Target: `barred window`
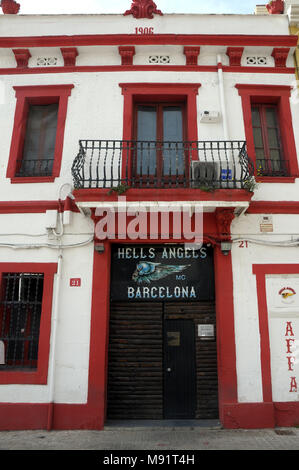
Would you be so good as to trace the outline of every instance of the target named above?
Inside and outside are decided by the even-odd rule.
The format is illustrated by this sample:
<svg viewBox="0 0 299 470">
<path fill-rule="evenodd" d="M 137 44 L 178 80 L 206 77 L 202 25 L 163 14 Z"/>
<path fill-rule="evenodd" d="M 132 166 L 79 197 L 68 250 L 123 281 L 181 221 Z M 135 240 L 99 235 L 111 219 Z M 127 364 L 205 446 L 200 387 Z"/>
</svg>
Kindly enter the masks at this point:
<svg viewBox="0 0 299 470">
<path fill-rule="evenodd" d="M 0 370 L 17 369 L 37 369 L 38 349 L 44 280 L 44 274 L 38 273 L 3 273 L 0 294 L 0 350 L 2 351 L 0 363 Z"/>
</svg>

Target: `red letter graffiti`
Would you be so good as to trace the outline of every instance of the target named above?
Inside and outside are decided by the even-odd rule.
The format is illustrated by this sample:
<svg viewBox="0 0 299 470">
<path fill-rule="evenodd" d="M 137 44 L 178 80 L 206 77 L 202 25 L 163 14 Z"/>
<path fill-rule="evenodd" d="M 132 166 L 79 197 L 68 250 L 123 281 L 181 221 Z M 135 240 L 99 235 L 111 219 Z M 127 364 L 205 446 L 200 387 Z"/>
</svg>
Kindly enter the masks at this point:
<svg viewBox="0 0 299 470">
<path fill-rule="evenodd" d="M 292 324 L 291 322 L 287 322 L 286 331 L 285 336 L 294 336 L 294 334 L 292 328 Z"/>
<path fill-rule="evenodd" d="M 293 392 L 297 392 L 297 384 L 296 379 L 295 377 L 291 377 L 291 379 L 290 390 L 288 391 Z"/>
</svg>

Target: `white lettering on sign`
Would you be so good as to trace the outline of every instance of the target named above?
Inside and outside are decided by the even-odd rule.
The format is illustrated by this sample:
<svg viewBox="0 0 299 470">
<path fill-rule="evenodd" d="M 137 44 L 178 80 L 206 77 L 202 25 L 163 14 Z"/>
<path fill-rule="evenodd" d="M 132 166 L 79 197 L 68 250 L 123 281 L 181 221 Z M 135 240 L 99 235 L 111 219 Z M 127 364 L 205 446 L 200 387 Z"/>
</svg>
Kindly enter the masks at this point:
<svg viewBox="0 0 299 470">
<path fill-rule="evenodd" d="M 80 287 L 81 285 L 81 278 L 71 278 L 70 281 L 70 286 L 73 287 Z"/>
<path fill-rule="evenodd" d="M 155 299 L 160 298 L 158 299 L 181 298 L 196 298 L 196 294 L 194 286 L 175 286 L 174 288 L 161 286 L 157 287 L 156 286 L 152 287 L 128 287 L 128 299 Z"/>
</svg>

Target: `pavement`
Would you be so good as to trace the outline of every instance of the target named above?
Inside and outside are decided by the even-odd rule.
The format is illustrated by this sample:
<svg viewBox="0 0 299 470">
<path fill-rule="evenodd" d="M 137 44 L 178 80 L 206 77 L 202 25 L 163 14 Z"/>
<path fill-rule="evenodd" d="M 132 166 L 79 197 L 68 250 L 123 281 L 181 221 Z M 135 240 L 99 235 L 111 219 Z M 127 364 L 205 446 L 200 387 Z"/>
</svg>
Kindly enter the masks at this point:
<svg viewBox="0 0 299 470">
<path fill-rule="evenodd" d="M 0 431 L 0 451 L 101 451 L 98 456 L 110 455 L 129 455 L 131 450 L 132 455 L 138 451 L 151 451 L 157 454 L 164 453 L 168 451 L 179 451 L 182 455 L 190 450 L 199 451 L 216 450 L 299 450 L 299 428 L 283 428 L 256 430 L 232 430 L 222 429 L 218 423 L 169 422 L 165 423 L 155 422 L 148 423 L 140 422 L 116 423 L 108 423 L 102 431 L 79 430 L 71 431 L 47 431 L 43 430 L 29 431 Z"/>
</svg>

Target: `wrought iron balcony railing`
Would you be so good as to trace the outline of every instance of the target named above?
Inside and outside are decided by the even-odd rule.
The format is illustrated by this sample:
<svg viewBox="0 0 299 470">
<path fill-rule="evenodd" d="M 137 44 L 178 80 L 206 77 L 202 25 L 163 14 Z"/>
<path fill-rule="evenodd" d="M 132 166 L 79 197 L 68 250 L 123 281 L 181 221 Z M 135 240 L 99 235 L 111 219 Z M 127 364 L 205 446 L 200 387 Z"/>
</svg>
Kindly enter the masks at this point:
<svg viewBox="0 0 299 470">
<path fill-rule="evenodd" d="M 122 186 L 126 186 L 134 188 L 197 188 L 208 190 L 229 188 L 230 189 L 248 189 L 248 185 L 252 184 L 254 168 L 246 150 L 246 141 L 209 141 L 187 142 L 166 142 L 99 140 L 79 140 L 79 152 L 72 165 L 72 173 L 75 189 L 92 188 L 116 188 Z"/>
</svg>

